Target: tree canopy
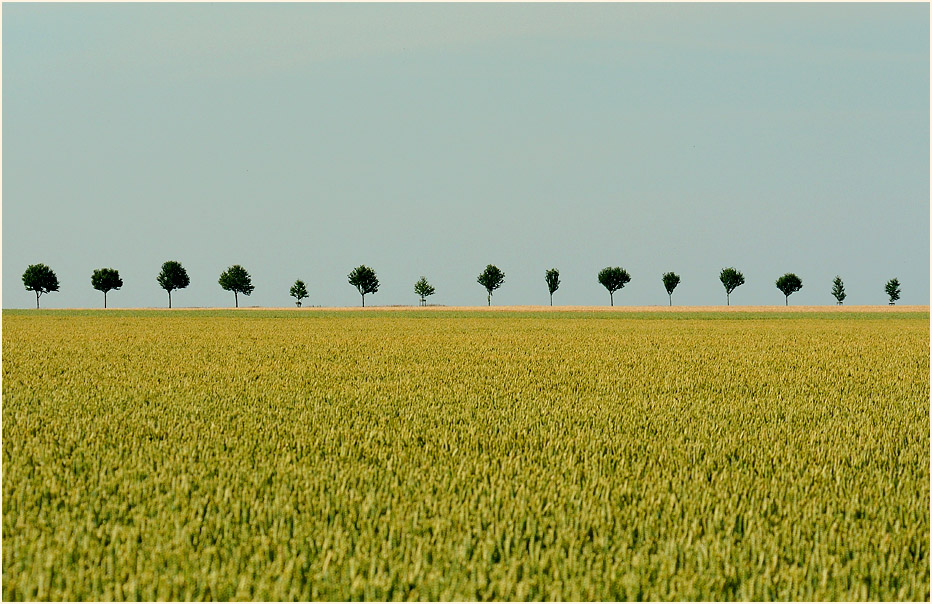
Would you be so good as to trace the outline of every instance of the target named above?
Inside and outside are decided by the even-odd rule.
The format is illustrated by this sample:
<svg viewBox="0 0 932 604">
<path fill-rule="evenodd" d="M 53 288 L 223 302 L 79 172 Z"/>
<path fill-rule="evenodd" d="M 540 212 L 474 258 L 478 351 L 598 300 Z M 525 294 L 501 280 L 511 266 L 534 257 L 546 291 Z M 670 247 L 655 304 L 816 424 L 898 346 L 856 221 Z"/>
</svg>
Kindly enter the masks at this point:
<svg viewBox="0 0 932 604">
<path fill-rule="evenodd" d="M 845 299 L 846 295 L 843 282 L 840 276 L 836 276 L 833 281 L 832 294 L 835 298 L 837 302 L 837 304 L 841 305 Z"/>
<path fill-rule="evenodd" d="M 172 308 L 171 297 L 171 292 L 176 289 L 181 289 L 185 288 L 190 284 L 190 280 L 186 271 L 182 265 L 176 261 L 167 261 L 163 263 L 161 271 L 157 278 L 159 285 L 168 292 L 169 308 Z"/>
<path fill-rule="evenodd" d="M 787 273 L 776 280 L 776 286 L 785 296 L 785 305 L 788 305 L 788 296 L 798 291 L 802 288 L 803 284 L 801 279 L 793 273 Z"/>
<path fill-rule="evenodd" d="M 365 295 L 368 293 L 377 293 L 379 286 L 379 281 L 374 270 L 366 265 L 360 265 L 348 274 L 348 280 L 350 284 L 357 288 L 362 297 L 362 306 L 365 307 Z"/>
<path fill-rule="evenodd" d="M 560 282 L 560 274 L 558 269 L 553 268 L 546 271 L 545 278 L 550 296 L 550 304 L 553 305 L 553 294 L 559 288 Z"/>
<path fill-rule="evenodd" d="M 429 283 L 423 275 L 414 285 L 414 292 L 419 296 L 421 305 L 426 305 L 426 298 L 435 293 L 435 288 L 431 285 Z"/>
<path fill-rule="evenodd" d="M 34 291 L 36 294 L 36 307 L 39 308 L 39 299 L 42 294 L 59 291 L 59 283 L 56 275 L 52 269 L 45 264 L 39 263 L 40 264 L 29 265 L 22 276 L 22 280 L 27 291 Z"/>
<path fill-rule="evenodd" d="M 487 298 L 489 307 L 491 304 L 492 292 L 504 283 L 505 275 L 496 265 L 489 264 L 481 274 L 477 277 L 477 282 L 485 288 L 488 294 Z"/>
<path fill-rule="evenodd" d="M 598 272 L 598 282 L 604 286 L 610 293 L 610 305 L 613 306 L 613 293 L 623 288 L 631 279 L 630 274 L 624 269 L 620 267 L 607 267 Z"/>
<path fill-rule="evenodd" d="M 720 275 L 720 280 L 725 288 L 727 304 L 730 305 L 730 295 L 736 288 L 745 283 L 745 278 L 741 272 L 732 267 L 727 268 L 722 268 Z"/>
<path fill-rule="evenodd" d="M 301 279 L 295 281 L 290 290 L 290 295 L 296 299 L 296 306 L 301 307 L 302 303 L 302 299 L 307 298 L 308 296 L 306 285 Z"/>
<path fill-rule="evenodd" d="M 91 282 L 93 288 L 104 293 L 104 308 L 107 308 L 107 293 L 112 290 L 118 290 L 123 286 L 123 282 L 117 270 L 110 268 L 103 268 L 92 271 Z"/>
<path fill-rule="evenodd" d="M 893 278 L 888 281 L 885 286 L 885 290 L 889 298 L 889 305 L 895 305 L 895 303 L 900 297 L 900 284 L 897 278 Z"/>
<path fill-rule="evenodd" d="M 680 276 L 672 272 L 667 272 L 662 275 L 662 279 L 666 292 L 668 293 L 670 306 L 672 306 L 672 294 L 673 292 L 680 282 Z"/>
<path fill-rule="evenodd" d="M 235 305 L 238 309 L 238 294 L 242 293 L 248 297 L 253 291 L 254 287 L 251 282 L 251 277 L 248 272 L 240 265 L 237 264 L 230 267 L 220 275 L 218 282 L 223 289 L 234 293 L 235 301 Z"/>
</svg>

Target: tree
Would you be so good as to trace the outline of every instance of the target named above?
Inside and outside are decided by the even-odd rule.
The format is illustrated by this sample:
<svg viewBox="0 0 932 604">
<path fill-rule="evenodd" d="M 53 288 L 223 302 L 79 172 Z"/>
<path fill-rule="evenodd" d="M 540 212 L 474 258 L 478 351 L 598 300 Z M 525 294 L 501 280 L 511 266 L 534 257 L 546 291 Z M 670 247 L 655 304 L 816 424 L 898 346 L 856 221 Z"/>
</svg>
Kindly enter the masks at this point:
<svg viewBox="0 0 932 604">
<path fill-rule="evenodd" d="M 362 306 L 365 307 L 365 294 L 370 293 L 377 293 L 379 286 L 379 282 L 375 272 L 373 269 L 364 265 L 361 265 L 348 274 L 348 280 L 350 284 L 357 288 L 362 297 Z"/>
<path fill-rule="evenodd" d="M 672 306 L 672 294 L 673 292 L 680 282 L 680 276 L 672 272 L 663 273 L 662 279 L 666 292 L 668 293 L 670 306 Z"/>
<path fill-rule="evenodd" d="M 301 300 L 308 297 L 308 293 L 306 288 L 306 284 L 301 280 L 296 280 L 290 290 L 290 295 L 296 298 L 296 306 L 300 308 L 302 304 Z"/>
<path fill-rule="evenodd" d="M 560 286 L 559 269 L 553 268 L 546 271 L 545 278 L 548 288 L 550 296 L 550 305 L 553 306 L 552 295 Z"/>
<path fill-rule="evenodd" d="M 613 307 L 613 296 L 614 292 L 623 288 L 631 279 L 629 273 L 621 267 L 606 267 L 599 272 L 598 277 L 598 281 L 610 292 L 610 303 Z"/>
<path fill-rule="evenodd" d="M 36 295 L 37 310 L 39 307 L 39 297 L 43 294 L 59 291 L 59 283 L 56 275 L 52 269 L 46 265 L 41 264 L 29 265 L 22 276 L 22 280 L 27 291 L 34 291 Z"/>
<path fill-rule="evenodd" d="M 836 276 L 833 281 L 832 295 L 836 298 L 838 305 L 841 305 L 846 297 L 846 295 L 843 282 L 840 276 Z"/>
<path fill-rule="evenodd" d="M 242 293 L 248 297 L 254 289 L 249 273 L 241 266 L 237 264 L 230 267 L 220 275 L 218 282 L 223 289 L 234 293 L 235 301 L 235 307 L 238 308 L 238 294 Z"/>
<path fill-rule="evenodd" d="M 190 284 L 190 280 L 186 271 L 182 265 L 176 261 L 166 261 L 162 266 L 162 270 L 157 277 L 157 281 L 161 287 L 168 292 L 169 308 L 172 308 L 171 297 L 171 292 L 176 289 L 181 289 L 185 288 Z"/>
<path fill-rule="evenodd" d="M 425 277 L 421 276 L 414 286 L 414 291 L 420 298 L 420 306 L 426 306 L 426 298 L 435 293 L 435 288 L 429 284 Z"/>
<path fill-rule="evenodd" d="M 796 275 L 792 273 L 787 273 L 780 277 L 776 281 L 776 286 L 785 296 L 785 305 L 788 306 L 788 296 L 800 290 L 803 285 L 802 280 Z"/>
<path fill-rule="evenodd" d="M 745 279 L 742 273 L 731 267 L 722 269 L 720 276 L 721 281 L 726 290 L 726 295 L 727 305 L 730 305 L 730 294 L 739 286 L 745 284 Z"/>
<path fill-rule="evenodd" d="M 895 305 L 895 303 L 900 297 L 900 284 L 897 278 L 893 278 L 886 283 L 885 290 L 889 298 L 889 305 Z"/>
<path fill-rule="evenodd" d="M 94 270 L 91 279 L 92 287 L 95 289 L 104 293 L 104 308 L 107 308 L 107 292 L 113 290 L 118 290 L 123 286 L 123 282 L 117 270 L 110 268 L 103 268 Z"/>
<path fill-rule="evenodd" d="M 494 265 L 489 264 L 482 273 L 478 276 L 477 281 L 480 284 L 487 290 L 487 295 L 488 305 L 491 306 L 491 300 L 492 292 L 500 287 L 504 283 L 505 275 L 503 272 Z"/>
</svg>

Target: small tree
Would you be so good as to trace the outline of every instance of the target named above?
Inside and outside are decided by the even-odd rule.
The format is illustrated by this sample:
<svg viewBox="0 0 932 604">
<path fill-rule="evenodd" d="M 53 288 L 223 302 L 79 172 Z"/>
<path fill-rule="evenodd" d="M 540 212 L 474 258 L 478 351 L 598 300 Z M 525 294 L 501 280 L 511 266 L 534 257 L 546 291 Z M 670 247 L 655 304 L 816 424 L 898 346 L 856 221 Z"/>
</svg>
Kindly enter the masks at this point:
<svg viewBox="0 0 932 604">
<path fill-rule="evenodd" d="M 840 276 L 836 276 L 833 281 L 832 294 L 837 301 L 837 305 L 841 305 L 846 297 L 846 295 L 843 282 Z"/>
<path fill-rule="evenodd" d="M 548 288 L 550 296 L 550 305 L 553 306 L 553 302 L 552 298 L 553 294 L 560 286 L 559 269 L 553 268 L 546 271 L 545 278 Z"/>
<path fill-rule="evenodd" d="M 357 288 L 362 297 L 362 306 L 365 307 L 365 295 L 368 293 L 377 293 L 379 286 L 379 282 L 375 272 L 373 269 L 364 265 L 361 265 L 348 274 L 348 280 L 350 284 Z"/>
<path fill-rule="evenodd" d="M 235 301 L 235 307 L 238 308 L 238 294 L 242 293 L 248 297 L 254 289 L 249 273 L 241 266 L 237 264 L 230 267 L 220 275 L 218 282 L 223 289 L 234 293 Z"/>
<path fill-rule="evenodd" d="M 893 278 L 887 282 L 885 286 L 885 290 L 889 298 L 889 305 L 895 305 L 895 303 L 900 297 L 900 284 L 897 278 Z"/>
<path fill-rule="evenodd" d="M 780 277 L 776 281 L 776 286 L 785 296 L 785 305 L 788 306 L 788 297 L 802 288 L 803 284 L 801 279 L 796 275 L 792 273 L 787 273 Z"/>
<path fill-rule="evenodd" d="M 172 290 L 185 288 L 190 284 L 190 280 L 186 271 L 182 265 L 176 261 L 166 261 L 162 266 L 162 270 L 157 277 L 157 281 L 161 287 L 168 292 L 168 307 L 172 309 L 171 294 Z"/>
<path fill-rule="evenodd" d="M 59 291 L 59 283 L 56 275 L 52 269 L 46 265 L 41 264 L 29 265 L 22 276 L 22 280 L 27 291 L 34 291 L 36 294 L 36 300 L 37 310 L 39 307 L 39 299 L 42 294 Z"/>
<path fill-rule="evenodd" d="M 103 268 L 94 270 L 91 279 L 92 287 L 95 289 L 104 293 L 104 308 L 107 308 L 107 292 L 113 290 L 118 290 L 122 287 L 123 283 L 117 270 L 110 268 Z"/>
<path fill-rule="evenodd" d="M 745 279 L 742 273 L 731 267 L 722 269 L 720 276 L 720 280 L 725 288 L 726 290 L 726 295 L 727 305 L 730 305 L 730 294 L 739 286 L 745 284 Z"/>
<path fill-rule="evenodd" d="M 296 299 L 296 306 L 301 308 L 302 304 L 302 299 L 307 298 L 308 294 L 305 283 L 301 280 L 296 280 L 290 290 L 290 295 Z"/>
<path fill-rule="evenodd" d="M 427 303 L 426 298 L 435 293 L 435 288 L 431 286 L 424 276 L 421 276 L 414 286 L 414 291 L 420 298 L 419 302 L 421 306 L 426 306 Z"/>
<path fill-rule="evenodd" d="M 606 267 L 599 272 L 598 277 L 598 281 L 610 292 L 610 305 L 613 306 L 613 296 L 614 292 L 623 288 L 631 279 L 630 275 L 625 269 L 618 267 Z"/>
<path fill-rule="evenodd" d="M 680 276 L 672 272 L 667 272 L 662 275 L 662 280 L 666 291 L 669 297 L 669 305 L 672 306 L 672 294 L 673 292 L 680 282 Z"/>
<path fill-rule="evenodd" d="M 487 295 L 488 305 L 491 306 L 491 300 L 492 292 L 504 283 L 505 275 L 503 272 L 494 265 L 489 264 L 483 272 L 478 276 L 477 281 L 480 284 L 487 290 Z"/>
</svg>

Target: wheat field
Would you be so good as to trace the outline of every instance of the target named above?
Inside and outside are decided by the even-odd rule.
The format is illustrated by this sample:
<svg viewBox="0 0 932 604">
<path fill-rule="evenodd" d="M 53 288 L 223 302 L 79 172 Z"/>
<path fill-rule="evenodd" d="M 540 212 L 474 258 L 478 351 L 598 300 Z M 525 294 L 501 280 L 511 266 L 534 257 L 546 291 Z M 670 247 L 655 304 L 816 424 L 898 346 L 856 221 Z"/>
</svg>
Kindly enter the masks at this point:
<svg viewBox="0 0 932 604">
<path fill-rule="evenodd" d="M 3 595 L 5 599 L 342 600 L 673 600 L 929 600 L 929 508 L 929 311 L 902 312 L 550 312 L 437 310 L 370 311 L 3 311 Z"/>
</svg>

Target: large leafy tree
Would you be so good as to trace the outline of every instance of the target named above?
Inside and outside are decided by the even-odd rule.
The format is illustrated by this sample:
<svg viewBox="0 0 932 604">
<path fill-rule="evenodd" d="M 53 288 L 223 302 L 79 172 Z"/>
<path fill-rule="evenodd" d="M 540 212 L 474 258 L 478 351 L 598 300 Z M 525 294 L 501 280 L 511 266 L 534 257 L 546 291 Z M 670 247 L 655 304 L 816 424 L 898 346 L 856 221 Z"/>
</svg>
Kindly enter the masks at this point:
<svg viewBox="0 0 932 604">
<path fill-rule="evenodd" d="M 785 296 L 785 305 L 788 306 L 788 297 L 802 288 L 803 284 L 801 279 L 793 273 L 787 273 L 780 277 L 776 281 L 776 286 Z"/>
<path fill-rule="evenodd" d="M 118 270 L 110 268 L 101 268 L 93 271 L 91 278 L 92 287 L 97 290 L 103 292 L 104 296 L 104 308 L 107 308 L 107 293 L 112 290 L 118 290 L 123 286 L 123 282 L 119 274 Z"/>
<path fill-rule="evenodd" d="M 598 272 L 598 282 L 604 286 L 610 293 L 610 305 L 613 306 L 613 293 L 623 288 L 631 279 L 630 274 L 624 269 L 620 267 L 607 267 Z"/>
<path fill-rule="evenodd" d="M 423 275 L 414 285 L 414 291 L 419 297 L 420 306 L 426 306 L 426 298 L 435 293 L 435 288 L 431 285 L 429 283 Z"/>
<path fill-rule="evenodd" d="M 726 294 L 727 305 L 730 305 L 730 295 L 736 288 L 745 283 L 745 278 L 741 272 L 732 267 L 727 268 L 722 268 L 720 275 L 720 280 L 725 288 Z"/>
<path fill-rule="evenodd" d="M 307 298 L 308 296 L 306 285 L 301 279 L 295 281 L 290 290 L 290 295 L 296 299 L 296 306 L 301 308 L 302 304 L 302 299 Z"/>
<path fill-rule="evenodd" d="M 362 297 L 362 306 L 365 307 L 365 295 L 368 293 L 377 293 L 379 286 L 379 281 L 374 270 L 366 265 L 361 265 L 348 274 L 348 280 L 350 284 L 357 288 Z"/>
<path fill-rule="evenodd" d="M 235 307 L 238 307 L 238 294 L 242 293 L 248 297 L 253 291 L 254 287 L 251 282 L 251 275 L 240 265 L 237 264 L 230 267 L 220 275 L 218 282 L 223 289 L 234 293 L 235 301 Z"/>
<path fill-rule="evenodd" d="M 22 280 L 27 291 L 32 291 L 36 293 L 36 300 L 37 310 L 39 307 L 39 299 L 42 294 L 59 291 L 59 283 L 56 275 L 52 269 L 46 265 L 40 264 L 29 265 L 22 276 Z"/>
<path fill-rule="evenodd" d="M 840 276 L 836 276 L 833 281 L 832 294 L 835 298 L 838 305 L 842 304 L 846 297 L 846 294 L 843 282 Z"/>
<path fill-rule="evenodd" d="M 488 305 L 491 305 L 492 292 L 500 287 L 504 283 L 505 275 L 496 265 L 489 264 L 481 274 L 477 277 L 477 282 L 485 288 L 487 292 L 487 297 Z"/>
<path fill-rule="evenodd" d="M 680 276 L 672 272 L 667 272 L 662 275 L 662 280 L 666 291 L 669 297 L 669 305 L 672 306 L 672 294 L 673 292 L 680 282 Z"/>
<path fill-rule="evenodd" d="M 186 288 L 190 283 L 189 277 L 183 266 L 178 261 L 167 261 L 163 263 L 161 272 L 157 277 L 157 281 L 161 287 L 168 292 L 168 307 L 172 308 L 171 294 L 173 290 Z"/>
<path fill-rule="evenodd" d="M 900 284 L 897 278 L 893 278 L 888 281 L 885 286 L 885 290 L 889 298 L 889 305 L 895 305 L 896 301 L 900 299 Z"/>
<path fill-rule="evenodd" d="M 555 291 L 559 288 L 560 282 L 560 274 L 558 269 L 553 268 L 546 271 L 545 278 L 550 296 L 550 305 L 553 306 L 553 301 L 552 297 Z"/>
</svg>

